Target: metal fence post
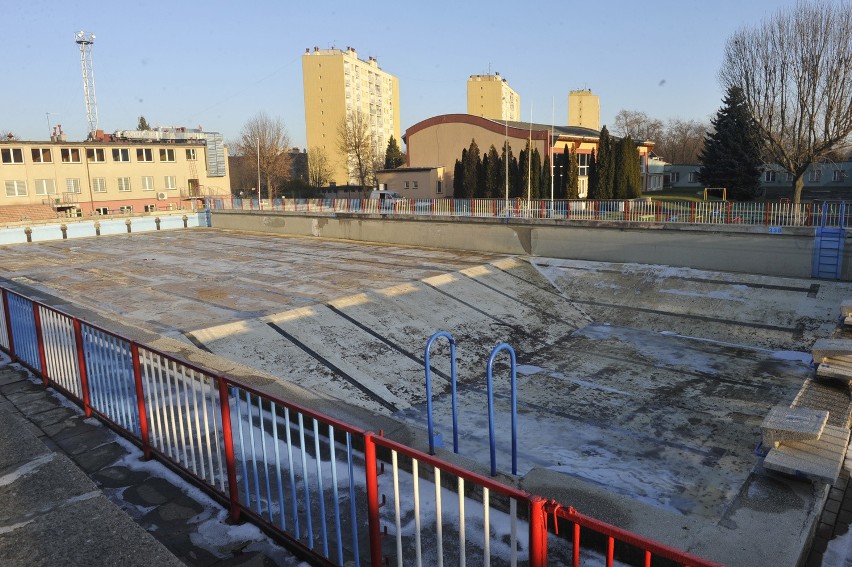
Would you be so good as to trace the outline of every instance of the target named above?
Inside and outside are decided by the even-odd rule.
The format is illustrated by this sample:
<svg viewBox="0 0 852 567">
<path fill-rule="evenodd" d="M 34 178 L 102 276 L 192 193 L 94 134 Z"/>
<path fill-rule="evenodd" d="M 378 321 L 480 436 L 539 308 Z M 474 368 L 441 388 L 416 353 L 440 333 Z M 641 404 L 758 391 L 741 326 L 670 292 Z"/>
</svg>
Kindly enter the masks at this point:
<svg viewBox="0 0 852 567">
<path fill-rule="evenodd" d="M 140 435 L 143 451 L 143 460 L 150 460 L 151 456 L 151 452 L 147 414 L 147 410 L 143 391 L 141 367 L 138 344 L 135 342 L 131 342 L 131 353 L 139 419 Z"/>
<path fill-rule="evenodd" d="M 547 511 L 545 508 L 545 499 L 538 496 L 532 496 L 529 501 L 530 507 L 529 532 L 529 563 L 530 567 L 545 567 L 547 564 L 547 531 L 546 526 L 547 516 Z"/>
<path fill-rule="evenodd" d="M 73 322 L 77 354 L 78 366 L 80 378 L 80 382 L 83 399 L 84 410 L 87 418 L 91 417 L 90 393 L 89 391 L 84 346 L 81 321 L 74 317 Z"/>
<path fill-rule="evenodd" d="M 46 366 L 46 359 L 43 334 L 42 331 L 39 305 L 34 301 L 32 301 L 32 305 L 36 337 L 38 349 L 42 380 L 45 387 L 48 387 L 49 383 L 48 374 Z"/>
<path fill-rule="evenodd" d="M 235 460 L 231 422 L 228 385 L 222 376 L 218 376 L 217 379 L 220 397 L 220 402 L 223 437 L 226 461 L 228 482 L 230 508 L 229 509 L 229 519 L 235 523 L 240 521 L 240 515 L 238 486 L 236 476 L 236 464 Z"/>
<path fill-rule="evenodd" d="M 376 450 L 373 438 L 375 434 L 367 431 L 364 435 L 365 449 L 365 468 L 368 514 L 368 522 L 371 564 L 372 567 L 381 567 L 382 563 L 381 534 L 379 514 L 378 481 L 376 454 Z"/>
<path fill-rule="evenodd" d="M 9 344 L 9 352 L 10 358 L 13 363 L 18 361 L 15 351 L 12 327 L 8 298 L 8 293 L 6 288 L 2 288 L 2 296 L 8 342 Z"/>
</svg>

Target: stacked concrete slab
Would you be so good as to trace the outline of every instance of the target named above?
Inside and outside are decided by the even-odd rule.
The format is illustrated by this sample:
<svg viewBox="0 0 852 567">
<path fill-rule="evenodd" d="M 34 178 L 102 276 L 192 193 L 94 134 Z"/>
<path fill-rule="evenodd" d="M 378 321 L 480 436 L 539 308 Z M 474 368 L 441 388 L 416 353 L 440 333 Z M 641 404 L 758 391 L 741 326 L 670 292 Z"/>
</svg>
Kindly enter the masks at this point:
<svg viewBox="0 0 852 567">
<path fill-rule="evenodd" d="M 805 382 L 790 407 L 780 406 L 773 407 L 762 423 L 763 445 L 770 448 L 764 460 L 764 468 L 832 484 L 837 480 L 843 467 L 849 445 L 852 408 L 850 401 L 850 384 L 852 380 L 852 339 L 818 339 L 812 349 L 814 363 L 817 367 L 814 378 Z M 850 316 L 845 312 L 847 301 L 842 308 L 844 318 Z M 852 301 L 847 307 L 852 314 Z"/>
</svg>

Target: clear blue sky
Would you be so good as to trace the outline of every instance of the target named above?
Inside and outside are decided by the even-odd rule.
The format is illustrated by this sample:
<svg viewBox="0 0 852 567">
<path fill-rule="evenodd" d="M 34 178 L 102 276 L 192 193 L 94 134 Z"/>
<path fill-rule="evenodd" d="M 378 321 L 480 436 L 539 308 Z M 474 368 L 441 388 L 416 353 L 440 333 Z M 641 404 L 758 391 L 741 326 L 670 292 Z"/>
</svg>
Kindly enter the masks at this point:
<svg viewBox="0 0 852 567">
<path fill-rule="evenodd" d="M 401 131 L 429 116 L 466 111 L 466 81 L 469 75 L 498 71 L 521 96 L 523 119 L 543 123 L 550 123 L 554 98 L 556 124 L 567 122 L 567 91 L 587 87 L 601 98 L 602 123 L 610 125 L 619 109 L 641 110 L 656 118 L 706 119 L 719 108 L 722 95 L 717 78 L 725 41 L 736 28 L 757 23 L 781 7 L 793 6 L 796 0 L 678 0 L 638 2 L 621 1 L 461 2 L 438 0 L 412 2 L 234 1 L 57 2 L 53 0 L 5 1 L 1 11 L 5 38 L 1 68 L 4 88 L 0 89 L 0 131 L 9 130 L 22 139 L 47 139 L 49 123 L 61 123 L 70 140 L 83 140 L 87 129 L 79 53 L 73 34 L 81 29 L 96 35 L 93 58 L 100 127 L 106 131 L 135 128 L 140 114 L 153 126 L 179 125 L 222 132 L 228 140 L 235 139 L 246 120 L 261 110 L 284 121 L 294 146 L 305 146 L 301 57 L 307 47 L 355 47 L 360 57 L 375 56 L 384 70 L 400 78 Z"/>
</svg>

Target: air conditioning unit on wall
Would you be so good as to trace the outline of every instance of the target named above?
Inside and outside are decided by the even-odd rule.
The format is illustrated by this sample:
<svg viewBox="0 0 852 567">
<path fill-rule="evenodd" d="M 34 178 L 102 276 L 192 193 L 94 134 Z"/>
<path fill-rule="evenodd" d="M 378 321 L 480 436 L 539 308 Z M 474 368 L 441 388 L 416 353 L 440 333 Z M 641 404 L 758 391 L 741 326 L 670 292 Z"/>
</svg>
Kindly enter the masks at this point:
<svg viewBox="0 0 852 567">
<path fill-rule="evenodd" d="M 163 192 L 158 192 L 157 195 L 157 199 L 162 201 L 167 199 L 167 193 Z"/>
</svg>

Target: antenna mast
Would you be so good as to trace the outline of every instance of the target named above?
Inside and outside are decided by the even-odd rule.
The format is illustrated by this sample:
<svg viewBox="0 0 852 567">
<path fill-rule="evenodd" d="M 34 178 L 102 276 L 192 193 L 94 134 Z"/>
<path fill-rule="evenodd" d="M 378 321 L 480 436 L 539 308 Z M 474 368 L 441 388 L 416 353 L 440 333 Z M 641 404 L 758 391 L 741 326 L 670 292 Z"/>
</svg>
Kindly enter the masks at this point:
<svg viewBox="0 0 852 567">
<path fill-rule="evenodd" d="M 83 84 L 86 108 L 86 112 L 89 131 L 89 137 L 93 136 L 98 127 L 98 118 L 92 60 L 92 47 L 96 35 L 80 31 L 75 34 L 75 41 L 78 45 L 80 50 Z"/>
</svg>

